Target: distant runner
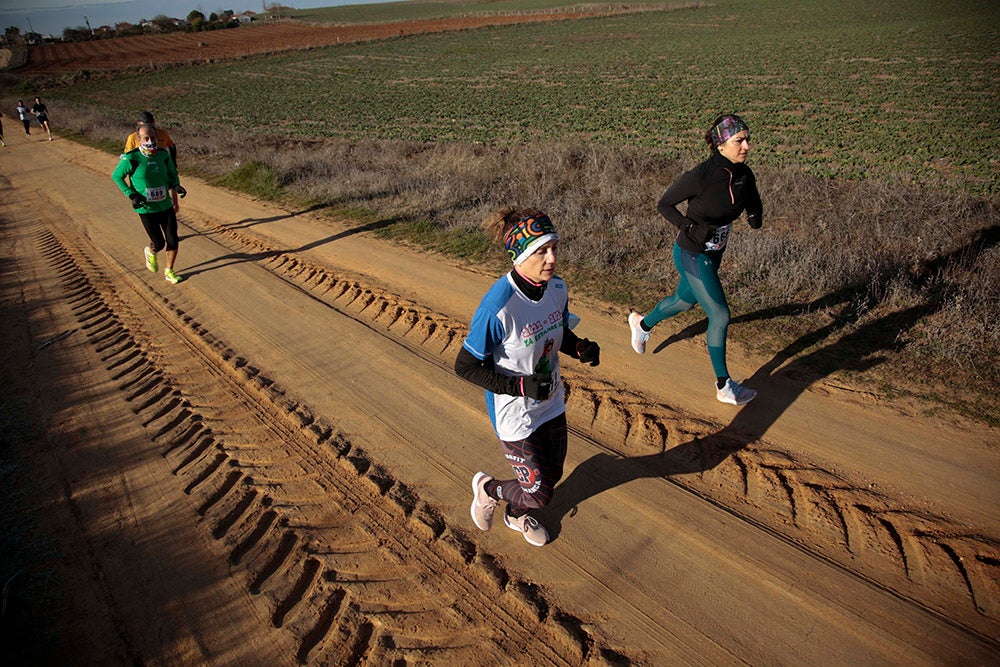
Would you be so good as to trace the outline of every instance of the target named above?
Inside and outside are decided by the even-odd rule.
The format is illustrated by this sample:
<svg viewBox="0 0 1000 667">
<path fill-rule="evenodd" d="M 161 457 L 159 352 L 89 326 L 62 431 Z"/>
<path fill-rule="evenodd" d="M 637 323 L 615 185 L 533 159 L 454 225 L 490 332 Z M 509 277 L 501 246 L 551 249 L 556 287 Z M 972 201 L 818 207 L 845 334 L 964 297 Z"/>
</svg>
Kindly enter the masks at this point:
<svg viewBox="0 0 1000 667">
<path fill-rule="evenodd" d="M 51 129 L 50 128 L 46 105 L 42 103 L 39 97 L 34 97 L 34 104 L 31 109 L 31 110 L 40 126 L 47 132 L 48 140 L 52 141 Z"/>
<path fill-rule="evenodd" d="M 25 105 L 22 100 L 18 100 L 16 110 L 25 130 L 26 135 L 30 135 L 31 113 L 31 109 Z"/>
<path fill-rule="evenodd" d="M 559 238 L 549 218 L 543 212 L 508 208 L 494 213 L 487 224 L 502 243 L 515 266 L 491 287 L 481 301 L 455 363 L 456 374 L 486 390 L 487 409 L 503 453 L 513 471 L 514 478 L 500 481 L 481 471 L 472 478 L 473 499 L 470 510 L 475 525 L 484 532 L 492 527 L 494 512 L 500 500 L 507 501 L 504 524 L 522 535 L 533 546 L 544 546 L 549 540 L 548 532 L 528 512 L 549 504 L 556 484 L 562 476 L 567 444 L 564 392 L 559 365 L 560 352 L 596 367 L 600 361 L 600 346 L 595 342 L 579 338 L 568 326 L 568 291 L 565 283 L 555 274 Z"/>
<path fill-rule="evenodd" d="M 138 129 L 139 147 L 122 154 L 112 177 L 120 189 L 131 201 L 140 218 L 150 240 L 150 245 L 144 248 L 146 268 L 155 273 L 158 269 L 157 253 L 165 247 L 167 264 L 164 273 L 165 280 L 173 284 L 180 282 L 182 278 L 172 270 L 177 256 L 179 241 L 176 214 L 179 209 L 178 194 L 179 180 L 176 166 L 168 151 L 157 147 L 157 131 L 152 125 L 143 125 Z"/>
</svg>

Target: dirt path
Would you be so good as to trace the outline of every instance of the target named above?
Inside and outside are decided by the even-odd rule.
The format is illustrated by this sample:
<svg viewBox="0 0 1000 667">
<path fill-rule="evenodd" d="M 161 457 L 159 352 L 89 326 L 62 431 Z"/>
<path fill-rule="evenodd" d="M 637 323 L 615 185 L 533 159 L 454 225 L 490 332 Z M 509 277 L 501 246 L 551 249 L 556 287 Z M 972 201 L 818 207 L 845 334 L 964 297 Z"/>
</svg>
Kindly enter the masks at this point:
<svg viewBox="0 0 1000 667">
<path fill-rule="evenodd" d="M 58 655 L 164 664 L 388 664 L 507 664 L 522 656 L 532 664 L 792 664 L 886 664 L 995 663 L 1000 657 L 1000 440 L 996 431 L 925 418 L 831 383 L 796 384 L 794 362 L 734 356 L 732 365 L 752 376 L 763 396 L 741 412 L 715 402 L 708 389 L 702 341 L 685 339 L 641 359 L 629 350 L 622 314 L 576 301 L 580 334 L 602 342 L 604 363 L 595 369 L 566 364 L 571 432 L 567 476 L 541 518 L 556 540 L 536 549 L 501 526 L 484 535 L 468 520 L 469 478 L 479 468 L 500 473 L 503 465 L 476 389 L 456 378 L 450 369 L 468 319 L 492 277 L 464 271 L 449 262 L 387 246 L 364 229 L 340 226 L 311 212 L 287 212 L 186 179 L 182 213 L 181 284 L 173 287 L 141 266 L 144 232 L 109 176 L 116 159 L 62 140 L 43 142 L 12 135 L 0 158 L 3 325 L 9 391 L 28 397 L 42 428 L 32 444 L 28 485 L 38 485 L 40 521 L 72 557 L 51 565 L 60 585 L 63 616 L 84 618 L 53 647 Z"/>
</svg>

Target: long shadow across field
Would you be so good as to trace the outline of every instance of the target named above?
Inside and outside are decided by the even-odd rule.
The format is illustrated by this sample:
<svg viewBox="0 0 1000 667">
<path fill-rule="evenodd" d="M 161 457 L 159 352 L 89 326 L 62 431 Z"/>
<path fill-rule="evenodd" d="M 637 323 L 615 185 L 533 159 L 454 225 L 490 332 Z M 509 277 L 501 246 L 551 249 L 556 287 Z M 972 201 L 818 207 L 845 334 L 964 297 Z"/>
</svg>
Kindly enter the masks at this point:
<svg viewBox="0 0 1000 667">
<path fill-rule="evenodd" d="M 258 262 L 270 259 L 285 254 L 290 254 L 307 251 L 357 234 L 379 230 L 400 222 L 402 218 L 389 218 L 349 229 L 327 237 L 313 241 L 297 248 L 283 249 L 278 249 L 255 253 L 247 253 L 237 252 L 225 255 L 191 266 L 183 267 L 182 272 L 185 279 L 210 271 L 246 262 Z M 197 236 L 202 234 L 195 234 L 191 236 Z"/>
<path fill-rule="evenodd" d="M 737 413 L 732 422 L 713 434 L 691 440 L 663 452 L 643 456 L 625 457 L 602 452 L 584 461 L 571 472 L 556 489 L 551 505 L 535 514 L 554 540 L 560 534 L 563 517 L 574 514 L 578 505 L 606 491 L 636 479 L 672 476 L 711 470 L 735 453 L 760 439 L 810 384 L 838 370 L 864 371 L 884 362 L 882 352 L 900 349 L 902 336 L 921 320 L 939 310 L 944 302 L 944 294 L 932 293 L 924 303 L 893 313 L 862 326 L 838 340 L 798 358 L 797 354 L 820 343 L 849 323 L 855 322 L 864 312 L 858 305 L 862 299 L 871 296 L 867 282 L 828 295 L 814 302 L 831 306 L 848 302 L 843 314 L 828 325 L 799 338 L 778 353 L 747 380 L 747 385 L 761 389 L 760 396 Z M 1000 244 L 1000 224 L 982 230 L 965 246 L 951 253 L 929 260 L 910 274 L 913 282 L 919 289 L 930 285 L 933 278 L 952 265 L 969 262 L 983 252 Z M 767 389 L 781 368 L 780 374 L 793 379 L 792 390 L 769 393 Z M 745 319 L 759 319 L 787 313 L 789 308 L 800 309 L 801 305 L 765 310 L 750 315 Z"/>
</svg>

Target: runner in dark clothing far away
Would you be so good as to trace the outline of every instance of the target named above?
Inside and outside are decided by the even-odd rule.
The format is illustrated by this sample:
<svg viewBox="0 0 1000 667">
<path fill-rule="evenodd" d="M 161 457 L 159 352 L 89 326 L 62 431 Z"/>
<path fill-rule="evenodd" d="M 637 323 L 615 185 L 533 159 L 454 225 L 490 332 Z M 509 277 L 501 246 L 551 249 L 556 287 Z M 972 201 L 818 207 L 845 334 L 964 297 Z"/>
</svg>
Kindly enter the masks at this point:
<svg viewBox="0 0 1000 667">
<path fill-rule="evenodd" d="M 39 97 L 34 97 L 34 104 L 31 109 L 31 111 L 35 116 L 37 121 L 42 128 L 47 132 L 48 140 L 52 142 L 52 136 L 48 118 L 46 105 L 42 103 Z"/>
</svg>

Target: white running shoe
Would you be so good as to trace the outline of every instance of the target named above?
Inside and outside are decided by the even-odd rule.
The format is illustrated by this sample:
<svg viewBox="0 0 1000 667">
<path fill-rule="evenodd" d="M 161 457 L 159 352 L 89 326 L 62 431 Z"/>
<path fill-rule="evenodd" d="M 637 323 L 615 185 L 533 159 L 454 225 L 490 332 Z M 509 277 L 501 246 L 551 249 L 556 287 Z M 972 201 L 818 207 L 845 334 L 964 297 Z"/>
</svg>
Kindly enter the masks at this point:
<svg viewBox="0 0 1000 667">
<path fill-rule="evenodd" d="M 149 246 L 145 246 L 144 249 L 145 262 L 148 270 L 154 273 L 158 272 L 158 263 L 156 254 Z"/>
<path fill-rule="evenodd" d="M 527 514 L 516 518 L 509 516 L 505 511 L 504 516 L 504 521 L 505 525 L 515 531 L 520 532 L 528 543 L 534 546 L 543 546 L 548 542 L 549 537 L 546 529 L 537 522 L 534 518 Z"/>
<path fill-rule="evenodd" d="M 722 389 L 717 389 L 717 399 L 721 402 L 741 406 L 747 404 L 757 396 L 757 391 L 746 387 L 737 382 L 729 378 Z"/>
<path fill-rule="evenodd" d="M 487 495 L 485 491 L 485 487 L 486 483 L 492 480 L 492 477 L 483 472 L 479 472 L 472 478 L 473 500 L 470 509 L 471 516 L 475 524 L 480 530 L 487 531 L 492 527 L 494 512 L 498 504 L 497 500 Z"/>
<path fill-rule="evenodd" d="M 628 322 L 631 332 L 631 345 L 635 352 L 639 354 L 644 354 L 646 345 L 649 338 L 649 332 L 644 331 L 641 326 L 642 317 L 639 313 L 632 311 L 628 318 Z"/>
</svg>

